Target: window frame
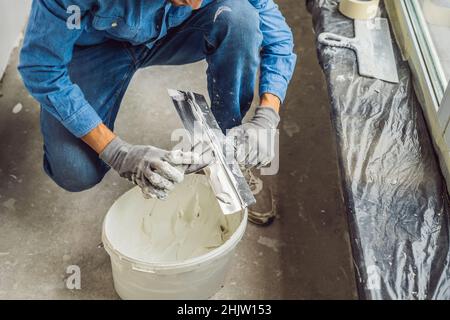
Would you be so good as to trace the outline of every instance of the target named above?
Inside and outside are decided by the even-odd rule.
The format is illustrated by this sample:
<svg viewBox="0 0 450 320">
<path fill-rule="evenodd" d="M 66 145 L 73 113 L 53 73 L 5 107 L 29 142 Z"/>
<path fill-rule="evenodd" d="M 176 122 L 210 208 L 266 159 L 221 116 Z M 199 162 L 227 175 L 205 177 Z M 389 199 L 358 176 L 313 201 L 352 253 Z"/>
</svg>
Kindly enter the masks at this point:
<svg viewBox="0 0 450 320">
<path fill-rule="evenodd" d="M 442 101 L 447 85 L 447 81 L 432 38 L 425 18 L 423 14 L 423 9 L 419 0 L 402 0 L 404 3 L 406 11 L 410 18 L 412 25 L 412 27 L 417 39 L 419 48 L 423 57 L 431 82 L 436 98 L 439 103 Z"/>
<path fill-rule="evenodd" d="M 442 170 L 447 182 L 447 187 L 450 191 L 450 128 L 449 124 L 450 118 L 450 83 L 447 83 L 442 66 L 440 62 L 428 28 L 427 23 L 423 14 L 421 5 L 418 0 L 385 0 L 384 3 L 388 13 L 395 38 L 401 50 L 404 60 L 408 61 L 413 75 L 413 82 L 417 97 L 421 105 L 430 130 L 434 146 L 439 158 L 440 163 Z"/>
</svg>

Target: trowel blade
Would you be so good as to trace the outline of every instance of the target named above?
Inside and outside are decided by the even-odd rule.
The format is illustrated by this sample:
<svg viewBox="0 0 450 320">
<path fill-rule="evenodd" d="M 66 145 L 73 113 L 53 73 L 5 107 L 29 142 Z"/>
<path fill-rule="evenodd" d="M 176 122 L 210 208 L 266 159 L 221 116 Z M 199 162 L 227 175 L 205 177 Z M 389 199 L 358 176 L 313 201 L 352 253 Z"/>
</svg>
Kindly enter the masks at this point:
<svg viewBox="0 0 450 320">
<path fill-rule="evenodd" d="M 359 71 L 360 75 L 378 79 L 393 83 L 399 83 L 397 66 L 389 26 L 388 20 L 384 18 L 377 18 L 370 20 L 355 20 L 355 41 L 354 45 L 356 49 Z"/>
<path fill-rule="evenodd" d="M 215 194 L 221 209 L 224 214 L 232 214 L 241 211 L 256 201 L 241 171 L 237 162 L 234 158 L 226 157 L 224 153 L 223 146 L 225 138 L 203 95 L 175 90 L 168 90 L 170 96 L 182 121 L 184 126 L 192 136 L 197 135 L 195 123 L 198 122 L 206 133 L 205 138 L 213 151 L 214 157 L 214 161 L 207 167 L 204 170 L 209 179 L 210 184 Z"/>
</svg>

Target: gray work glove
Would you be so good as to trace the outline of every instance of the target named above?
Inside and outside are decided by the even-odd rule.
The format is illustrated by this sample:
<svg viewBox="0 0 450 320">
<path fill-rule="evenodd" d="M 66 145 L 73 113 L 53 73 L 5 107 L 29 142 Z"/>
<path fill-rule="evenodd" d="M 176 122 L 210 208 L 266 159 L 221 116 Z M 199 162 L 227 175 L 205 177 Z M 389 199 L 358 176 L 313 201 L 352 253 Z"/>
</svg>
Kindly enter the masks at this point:
<svg viewBox="0 0 450 320">
<path fill-rule="evenodd" d="M 184 174 L 190 164 L 198 164 L 200 160 L 197 154 L 190 152 L 184 152 L 180 150 L 172 151 L 163 150 L 152 146 L 132 145 L 117 137 L 111 141 L 100 155 L 101 159 L 119 173 L 120 176 L 127 179 L 140 187 L 145 198 L 152 198 L 165 199 L 176 183 L 180 183 L 184 179 Z"/>
<path fill-rule="evenodd" d="M 253 118 L 249 121 L 241 125 L 230 130 L 227 135 L 227 142 L 232 144 L 235 149 L 235 156 L 238 163 L 248 168 L 265 166 L 271 162 L 275 156 L 275 147 L 276 129 L 280 121 L 280 118 L 277 112 L 271 107 L 258 107 Z"/>
</svg>

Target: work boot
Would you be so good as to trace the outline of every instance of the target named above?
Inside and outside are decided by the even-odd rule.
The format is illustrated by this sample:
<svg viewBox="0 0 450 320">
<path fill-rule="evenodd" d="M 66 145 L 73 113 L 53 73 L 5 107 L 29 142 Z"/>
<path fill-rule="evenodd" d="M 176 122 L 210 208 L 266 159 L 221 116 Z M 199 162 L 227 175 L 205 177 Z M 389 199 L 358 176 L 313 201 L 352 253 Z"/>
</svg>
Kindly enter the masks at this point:
<svg viewBox="0 0 450 320">
<path fill-rule="evenodd" d="M 270 181 L 270 176 L 261 176 L 258 169 L 244 169 L 243 172 L 245 178 L 256 200 L 256 203 L 248 207 L 248 217 L 249 221 L 257 225 L 265 226 L 269 225 L 273 222 L 276 215 L 276 208 L 273 193 L 273 181 Z"/>
</svg>

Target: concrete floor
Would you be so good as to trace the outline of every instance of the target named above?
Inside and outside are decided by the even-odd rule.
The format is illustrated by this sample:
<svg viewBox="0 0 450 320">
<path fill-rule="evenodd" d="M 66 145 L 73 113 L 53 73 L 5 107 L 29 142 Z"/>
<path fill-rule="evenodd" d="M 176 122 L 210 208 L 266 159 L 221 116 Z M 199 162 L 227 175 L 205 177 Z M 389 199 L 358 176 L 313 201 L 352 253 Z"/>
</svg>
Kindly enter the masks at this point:
<svg viewBox="0 0 450 320">
<path fill-rule="evenodd" d="M 329 117 L 329 105 L 323 76 L 317 62 L 310 18 L 301 0 L 277 0 L 295 34 L 299 62 L 282 112 L 281 137 L 281 168 L 276 180 L 278 191 L 278 218 L 272 226 L 263 228 L 250 225 L 237 251 L 233 265 L 224 288 L 214 296 L 219 299 L 356 299 L 354 274 L 346 218 L 339 187 L 335 145 Z M 73 194 L 59 189 L 44 173 L 41 167 L 42 153 L 42 141 L 39 129 L 39 107 L 24 89 L 16 69 L 18 55 L 15 51 L 0 87 L 2 94 L 0 98 L 0 186 L 0 299 L 118 299 L 113 287 L 109 257 L 101 246 L 101 226 L 104 215 L 115 199 L 132 186 L 111 171 L 102 183 L 89 191 Z M 129 142 L 154 144 L 162 147 L 171 147 L 169 132 L 181 125 L 166 94 L 166 88 L 171 87 L 191 90 L 206 94 L 205 63 L 179 67 L 155 67 L 138 73 L 129 89 L 117 121 L 117 133 Z M 78 265 L 81 270 L 81 290 L 70 290 L 65 287 L 66 269 L 70 265 Z M 19 107 L 14 108 L 20 102 L 24 108 L 17 113 Z"/>
</svg>

